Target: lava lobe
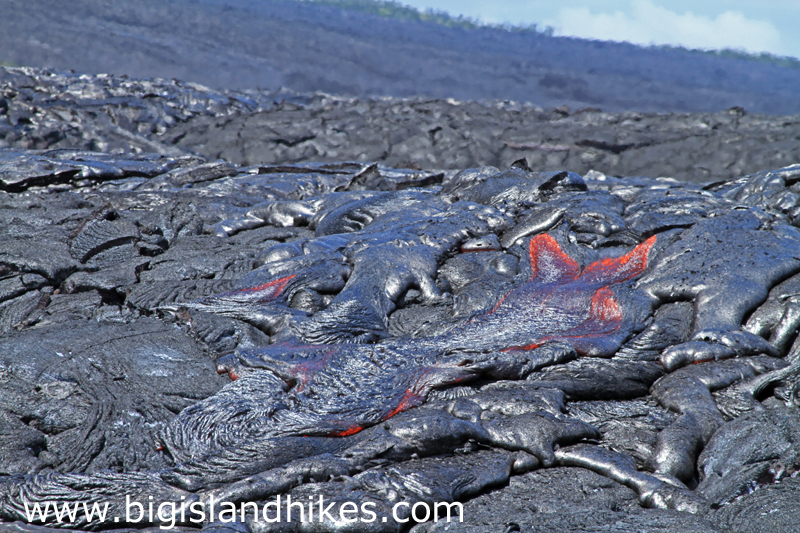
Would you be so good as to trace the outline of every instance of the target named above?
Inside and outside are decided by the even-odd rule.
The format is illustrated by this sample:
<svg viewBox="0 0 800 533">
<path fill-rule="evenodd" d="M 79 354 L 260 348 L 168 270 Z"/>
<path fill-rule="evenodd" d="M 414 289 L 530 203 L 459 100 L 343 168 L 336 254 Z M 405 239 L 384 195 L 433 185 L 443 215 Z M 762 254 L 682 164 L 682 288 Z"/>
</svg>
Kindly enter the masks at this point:
<svg viewBox="0 0 800 533">
<path fill-rule="evenodd" d="M 244 350 L 220 360 L 220 369 L 235 378 L 253 369 L 269 370 L 286 382 L 289 401 L 281 399 L 281 403 L 292 407 L 277 410 L 273 422 L 260 437 L 297 436 L 348 436 L 424 402 L 431 390 L 467 382 L 486 375 L 496 379 L 520 379 L 544 364 L 539 349 L 549 358 L 554 346 L 562 359 L 573 354 L 607 357 L 613 355 L 634 325 L 628 323 L 612 288 L 637 276 L 646 270 L 648 255 L 656 240 L 655 235 L 621 257 L 598 260 L 581 269 L 579 264 L 565 252 L 552 235 L 541 234 L 529 240 L 530 279 L 501 298 L 494 308 L 443 335 L 416 339 L 395 339 L 375 344 L 300 345 L 282 344 Z M 271 299 L 278 296 L 274 288 L 286 285 L 285 277 L 257 287 L 240 290 L 244 297 L 268 287 Z"/>
</svg>

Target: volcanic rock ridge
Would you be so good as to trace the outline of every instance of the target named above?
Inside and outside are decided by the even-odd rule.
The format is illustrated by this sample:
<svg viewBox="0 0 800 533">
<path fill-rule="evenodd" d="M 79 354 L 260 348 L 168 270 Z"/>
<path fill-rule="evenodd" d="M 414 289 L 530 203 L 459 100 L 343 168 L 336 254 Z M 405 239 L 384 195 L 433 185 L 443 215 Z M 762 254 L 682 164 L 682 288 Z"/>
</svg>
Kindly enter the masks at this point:
<svg viewBox="0 0 800 533">
<path fill-rule="evenodd" d="M 535 102 L 547 108 L 565 104 L 577 109 L 592 106 L 611 111 L 674 112 L 712 112 L 738 105 L 758 113 L 785 115 L 800 113 L 800 62 L 796 58 L 746 54 L 729 50 L 715 52 L 553 36 L 544 31 L 520 31 L 483 27 L 454 27 L 418 20 L 399 20 L 349 8 L 360 7 L 386 12 L 402 7 L 397 3 L 368 0 L 139 0 L 133 3 L 122 0 L 7 0 L 5 16 L 0 19 L 0 65 L 45 67 L 89 73 L 111 73 L 136 77 L 176 77 L 219 89 L 289 88 L 299 92 L 319 90 L 343 96 L 392 96 L 466 100 L 503 99 Z"/>
</svg>

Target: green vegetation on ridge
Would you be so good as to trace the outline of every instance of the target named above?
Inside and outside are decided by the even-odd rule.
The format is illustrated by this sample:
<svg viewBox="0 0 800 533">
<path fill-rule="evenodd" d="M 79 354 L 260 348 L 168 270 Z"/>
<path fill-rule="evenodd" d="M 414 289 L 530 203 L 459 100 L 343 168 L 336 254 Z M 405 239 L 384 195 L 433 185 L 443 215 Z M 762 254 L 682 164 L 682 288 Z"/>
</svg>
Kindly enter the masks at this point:
<svg viewBox="0 0 800 533">
<path fill-rule="evenodd" d="M 391 19 L 433 23 L 445 26 L 469 29 L 486 28 L 500 29 L 508 31 L 521 32 L 536 32 L 551 35 L 554 28 L 548 27 L 540 31 L 537 24 L 527 25 L 495 24 L 486 23 L 462 15 L 454 16 L 444 11 L 430 9 L 422 11 L 393 0 L 294 0 L 305 2 L 335 6 L 344 9 L 372 14 Z"/>
</svg>

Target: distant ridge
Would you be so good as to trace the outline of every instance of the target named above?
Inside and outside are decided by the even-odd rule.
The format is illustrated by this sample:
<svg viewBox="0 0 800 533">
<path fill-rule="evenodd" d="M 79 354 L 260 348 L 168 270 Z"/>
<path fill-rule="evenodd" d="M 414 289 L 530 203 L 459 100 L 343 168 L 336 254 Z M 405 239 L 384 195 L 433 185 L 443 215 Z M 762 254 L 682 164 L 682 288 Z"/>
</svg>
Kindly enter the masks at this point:
<svg viewBox="0 0 800 533">
<path fill-rule="evenodd" d="M 485 23 L 473 18 L 460 15 L 455 16 L 441 10 L 422 10 L 391 0 L 270 0 L 274 1 L 290 1 L 312 3 L 335 6 L 349 10 L 358 11 L 393 19 L 435 23 L 448 27 L 458 27 L 470 29 L 485 28 L 499 29 L 514 32 L 537 32 L 551 37 L 555 31 L 550 25 L 540 29 L 538 24 L 519 25 L 507 24 Z M 754 53 L 730 48 L 716 49 L 701 49 L 670 45 L 652 45 L 644 48 L 651 48 L 667 50 L 675 50 L 731 58 L 742 59 L 774 64 L 780 66 L 800 69 L 800 59 L 794 57 L 778 55 L 766 52 Z"/>
<path fill-rule="evenodd" d="M 437 24 L 442 26 L 469 29 L 497 29 L 511 32 L 530 33 L 540 33 L 547 36 L 554 36 L 554 29 L 550 26 L 539 27 L 537 23 L 524 25 L 488 23 L 462 15 L 452 15 L 446 11 L 429 9 L 422 10 L 391 0 L 261 0 L 275 2 L 295 2 L 334 6 L 341 9 L 365 13 L 390 19 Z M 683 46 L 669 45 L 650 45 L 641 48 L 670 50 L 722 57 L 748 60 L 772 64 L 779 66 L 800 69 L 800 59 L 789 56 L 776 55 L 768 52 L 754 53 L 731 48 L 713 49 L 688 48 Z"/>
<path fill-rule="evenodd" d="M 392 19 L 439 24 L 448 27 L 458 27 L 468 29 L 489 28 L 520 32 L 540 32 L 547 35 L 552 35 L 554 29 L 548 26 L 540 30 L 537 24 L 521 25 L 488 23 L 469 17 L 461 15 L 452 15 L 446 11 L 430 9 L 422 10 L 391 0 L 269 0 L 273 1 L 294 1 L 334 6 L 348 10 L 357 11 Z"/>
<path fill-rule="evenodd" d="M 693 51 L 670 47 L 641 47 L 630 44 L 551 36 L 546 28 L 491 26 L 437 12 L 418 12 L 399 3 L 362 0 L 108 0 L 7 0 L 0 26 L 0 64 L 147 77 L 179 78 L 219 89 L 289 89 L 302 92 L 321 91 L 342 96 L 389 96 L 530 102 L 543 107 L 600 108 L 607 111 L 678 112 L 713 112 L 739 106 L 756 113 L 787 115 L 800 113 L 800 67 L 794 59 L 727 51 Z"/>
</svg>

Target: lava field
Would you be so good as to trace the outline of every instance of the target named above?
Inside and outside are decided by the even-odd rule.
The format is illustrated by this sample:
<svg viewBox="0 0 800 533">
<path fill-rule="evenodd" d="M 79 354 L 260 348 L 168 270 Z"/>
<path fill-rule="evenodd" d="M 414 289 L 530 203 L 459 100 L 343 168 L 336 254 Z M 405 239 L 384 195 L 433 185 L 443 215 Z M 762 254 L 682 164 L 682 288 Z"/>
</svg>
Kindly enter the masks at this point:
<svg viewBox="0 0 800 533">
<path fill-rule="evenodd" d="M 429 170 L 457 170 L 486 166 L 506 168 L 523 157 L 536 171 L 570 171 L 583 175 L 592 170 L 615 176 L 669 177 L 695 183 L 733 179 L 763 170 L 781 168 L 800 162 L 800 115 L 786 116 L 756 114 L 740 107 L 711 113 L 678 113 L 606 112 L 597 108 L 541 107 L 513 101 L 467 101 L 414 98 L 346 98 L 317 93 L 221 92 L 178 80 L 142 79 L 71 74 L 30 68 L 0 68 L 0 146 L 41 150 L 63 148 L 107 152 L 147 152 L 168 155 L 196 155 L 208 160 L 222 159 L 240 166 L 350 161 L 382 163 L 390 167 Z"/>
<path fill-rule="evenodd" d="M 74 107 L 69 115 L 50 108 L 10 117 L 26 87 L 5 85 L 5 144 L 0 157 L 0 525 L 12 531 L 173 529 L 225 533 L 310 531 L 759 532 L 798 531 L 800 468 L 800 164 L 706 183 L 537 168 L 534 156 L 504 166 L 425 170 L 358 161 L 236 164 L 202 157 L 146 134 L 134 134 L 113 121 L 128 112 L 110 101 L 139 102 L 136 112 L 165 110 L 158 98 L 186 116 L 164 120 L 163 136 L 194 119 L 267 112 L 258 101 L 226 100 L 196 87 L 161 96 L 80 94 L 116 114 L 78 105 L 66 91 L 58 105 Z M 279 496 L 298 502 L 329 501 L 334 518 L 347 506 L 370 506 L 376 519 L 368 522 L 284 520 L 272 523 L 248 513 L 214 521 L 190 521 L 192 504 L 268 502 Z M 176 503 L 171 515 L 135 522 L 29 517 L 34 503 L 107 504 L 109 516 L 124 517 L 130 500 Z M 22 131 L 90 131 L 112 143 L 158 143 L 166 150 L 122 151 L 24 147 Z M 418 520 L 413 505 L 461 502 L 464 522 Z"/>
</svg>

